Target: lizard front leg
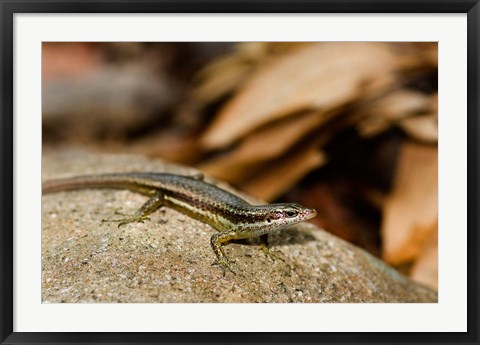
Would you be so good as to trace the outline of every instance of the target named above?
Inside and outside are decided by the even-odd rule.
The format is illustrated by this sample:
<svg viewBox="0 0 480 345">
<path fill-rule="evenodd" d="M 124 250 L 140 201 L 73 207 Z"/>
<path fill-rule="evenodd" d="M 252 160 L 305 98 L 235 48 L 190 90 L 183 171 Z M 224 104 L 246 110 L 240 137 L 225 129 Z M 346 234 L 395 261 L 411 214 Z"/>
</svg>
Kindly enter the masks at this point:
<svg viewBox="0 0 480 345">
<path fill-rule="evenodd" d="M 219 265 L 229 270 L 234 274 L 235 274 L 231 267 L 231 263 L 234 263 L 228 259 L 223 249 L 223 243 L 233 240 L 244 238 L 240 236 L 236 230 L 230 230 L 228 231 L 221 232 L 214 234 L 211 238 L 211 245 L 214 252 L 217 258 L 217 260 L 212 264 Z"/>
<path fill-rule="evenodd" d="M 136 222 L 142 222 L 147 219 L 149 219 L 148 215 L 152 213 L 158 209 L 163 205 L 164 201 L 164 195 L 162 192 L 158 191 L 150 197 L 147 202 L 144 203 L 141 208 L 136 211 L 131 217 L 124 218 L 122 219 L 102 220 L 102 222 L 118 222 L 118 227 L 131 223 Z"/>
</svg>

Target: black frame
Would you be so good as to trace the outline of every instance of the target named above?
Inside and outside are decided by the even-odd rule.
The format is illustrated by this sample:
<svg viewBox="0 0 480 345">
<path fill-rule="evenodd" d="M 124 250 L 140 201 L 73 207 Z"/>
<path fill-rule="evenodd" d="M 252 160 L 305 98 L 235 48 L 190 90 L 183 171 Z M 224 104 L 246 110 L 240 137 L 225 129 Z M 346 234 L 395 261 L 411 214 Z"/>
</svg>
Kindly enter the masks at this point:
<svg viewBox="0 0 480 345">
<path fill-rule="evenodd" d="M 293 343 L 356 344 L 388 343 L 403 344 L 410 343 L 461 344 L 478 344 L 479 304 L 478 296 L 479 278 L 478 232 L 479 208 L 479 162 L 478 137 L 480 132 L 479 121 L 479 27 L 480 7 L 479 0 L 280 0 L 276 2 L 269 0 L 200 1 L 190 0 L 117 0 L 83 1 L 51 0 L 0 0 L 1 23 L 1 73 L 2 77 L 1 92 L 2 114 L 0 123 L 1 143 L 0 176 L 1 180 L 0 191 L 1 198 L 0 217 L 2 227 L 0 233 L 1 248 L 0 257 L 0 341 L 4 344 L 45 343 L 106 344 L 155 343 L 164 344 L 255 343 Z M 464 333 L 276 333 L 108 333 L 27 333 L 13 332 L 13 178 L 13 14 L 18 13 L 150 13 L 467 13 L 468 67 L 468 174 L 467 179 L 469 188 L 468 199 L 468 299 L 467 318 L 468 332 Z"/>
</svg>

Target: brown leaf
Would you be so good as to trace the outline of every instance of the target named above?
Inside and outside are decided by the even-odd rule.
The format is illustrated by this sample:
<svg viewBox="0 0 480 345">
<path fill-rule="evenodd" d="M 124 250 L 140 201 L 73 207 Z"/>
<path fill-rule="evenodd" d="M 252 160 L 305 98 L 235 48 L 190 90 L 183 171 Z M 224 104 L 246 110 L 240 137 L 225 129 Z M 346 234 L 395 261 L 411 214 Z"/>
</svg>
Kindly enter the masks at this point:
<svg viewBox="0 0 480 345">
<path fill-rule="evenodd" d="M 383 256 L 386 261 L 392 264 L 400 264 L 415 259 L 419 255 L 427 240 L 437 228 L 433 226 L 437 222 L 438 216 L 438 152 L 437 147 L 409 143 L 405 143 L 401 152 L 392 193 L 387 199 L 384 206 L 382 227 L 383 247 Z"/>
<path fill-rule="evenodd" d="M 220 98 L 238 89 L 254 70 L 268 61 L 269 57 L 299 48 L 310 43 L 298 42 L 244 42 L 236 45 L 234 51 L 230 54 L 222 57 L 206 67 L 197 75 L 197 83 L 198 85 L 194 91 L 193 95 L 195 102 L 203 106 Z"/>
<path fill-rule="evenodd" d="M 153 157 L 160 157 L 171 162 L 187 164 L 198 161 L 198 158 L 202 156 L 203 153 L 198 144 L 198 140 L 197 136 L 185 133 L 183 134 L 172 131 L 167 133 L 161 132 L 155 132 L 147 136 L 145 136 L 134 142 L 130 143 L 124 147 L 119 148 L 124 152 L 137 153 Z"/>
<path fill-rule="evenodd" d="M 421 69 L 426 70 L 434 68 L 435 70 L 438 66 L 438 46 L 437 42 L 406 42 L 402 43 L 396 42 L 390 42 L 390 45 L 401 54 L 405 54 L 410 57 L 405 62 L 405 66 L 408 70 L 408 67 L 416 69 Z"/>
<path fill-rule="evenodd" d="M 405 118 L 431 111 L 431 100 L 427 95 L 417 92 L 405 90 L 398 90 L 369 104 L 362 108 L 358 113 L 359 118 L 365 118 L 357 124 L 357 128 L 362 136 L 369 137 L 376 135 L 392 126 L 397 122 Z"/>
<path fill-rule="evenodd" d="M 217 179 L 225 181 L 230 183 L 236 185 L 244 181 L 257 172 L 266 164 L 264 162 L 244 163 L 238 163 L 230 159 L 228 153 L 219 157 L 200 164 L 195 167 L 204 173 Z"/>
<path fill-rule="evenodd" d="M 239 59 L 235 56 L 229 56 L 208 67 L 199 78 L 204 79 L 200 82 L 200 86 L 195 89 L 193 96 L 196 102 L 202 105 L 209 103 L 238 88 L 243 82 L 247 78 L 248 74 L 254 67 L 251 63 L 246 62 Z"/>
<path fill-rule="evenodd" d="M 248 136 L 232 151 L 219 157 L 201 164 L 198 168 L 209 174 L 218 178 L 224 179 L 230 182 L 238 182 L 244 174 L 238 172 L 247 165 L 271 160 L 276 158 L 287 151 L 299 141 L 321 124 L 329 119 L 328 114 L 310 113 L 296 115 L 282 121 L 277 122 L 264 127 Z"/>
<path fill-rule="evenodd" d="M 229 144 L 256 128 L 267 123 L 297 112 L 310 109 L 328 111 L 349 102 L 366 93 L 380 90 L 395 82 L 394 71 L 400 66 L 401 58 L 392 52 L 387 44 L 379 43 L 344 43 L 332 42 L 314 44 L 306 46 L 279 57 L 255 72 L 236 96 L 226 105 L 202 139 L 203 145 L 208 148 L 218 148 Z"/>
<path fill-rule="evenodd" d="M 432 236 L 428 239 L 426 244 L 417 260 L 414 265 L 410 274 L 411 278 L 432 288 L 436 290 L 438 289 L 438 247 L 437 224 L 435 224 L 432 232 Z"/>
<path fill-rule="evenodd" d="M 408 118 L 403 119 L 398 125 L 409 135 L 413 138 L 419 141 L 427 143 L 434 143 L 438 142 L 438 118 L 436 113 L 434 114 L 430 114 Z"/>
<path fill-rule="evenodd" d="M 294 185 L 310 171 L 324 164 L 326 160 L 324 154 L 317 149 L 313 146 L 286 156 L 280 160 L 271 164 L 259 174 L 242 185 L 242 190 L 263 200 L 271 201 L 278 197 Z"/>
</svg>

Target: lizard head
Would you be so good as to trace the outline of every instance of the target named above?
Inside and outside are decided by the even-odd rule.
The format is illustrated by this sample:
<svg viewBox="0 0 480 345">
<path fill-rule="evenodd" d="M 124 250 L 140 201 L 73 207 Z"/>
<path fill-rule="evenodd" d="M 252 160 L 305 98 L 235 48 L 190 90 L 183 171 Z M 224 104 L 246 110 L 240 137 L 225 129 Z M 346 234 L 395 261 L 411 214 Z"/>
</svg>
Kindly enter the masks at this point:
<svg viewBox="0 0 480 345">
<path fill-rule="evenodd" d="M 317 213 L 315 209 L 305 207 L 295 203 L 282 203 L 280 204 L 273 204 L 266 206 L 266 212 L 264 213 L 262 223 L 264 223 L 265 228 L 270 231 L 286 227 L 315 217 Z"/>
</svg>

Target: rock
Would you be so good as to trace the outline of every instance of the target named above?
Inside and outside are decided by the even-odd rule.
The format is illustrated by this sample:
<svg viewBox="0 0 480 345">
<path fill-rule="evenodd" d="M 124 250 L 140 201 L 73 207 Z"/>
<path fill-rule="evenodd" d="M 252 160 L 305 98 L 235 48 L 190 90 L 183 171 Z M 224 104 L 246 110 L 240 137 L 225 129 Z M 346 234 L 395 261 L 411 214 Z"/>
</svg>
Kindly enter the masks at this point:
<svg viewBox="0 0 480 345">
<path fill-rule="evenodd" d="M 437 294 L 425 287 L 413 282 L 368 253 L 308 223 L 302 223 L 271 236 L 270 244 L 285 261 L 277 260 L 273 261 L 258 249 L 258 240 L 246 244 L 232 243 L 225 246 L 226 254 L 236 262 L 234 268 L 236 275 L 211 265 L 215 258 L 208 242 L 215 229 L 166 207 L 156 212 L 144 223 L 129 224 L 118 228 L 116 223 L 101 220 L 121 217 L 116 212 L 131 214 L 145 202 L 145 197 L 128 191 L 110 190 L 84 190 L 43 195 L 42 201 L 42 302 L 280 302 L 437 302 Z M 78 151 L 64 151 L 59 153 L 47 152 L 43 160 L 43 179 L 107 172 L 150 171 L 193 174 L 195 170 L 139 156 L 86 154 Z M 234 191 L 224 184 L 216 182 L 226 189 Z"/>
</svg>

